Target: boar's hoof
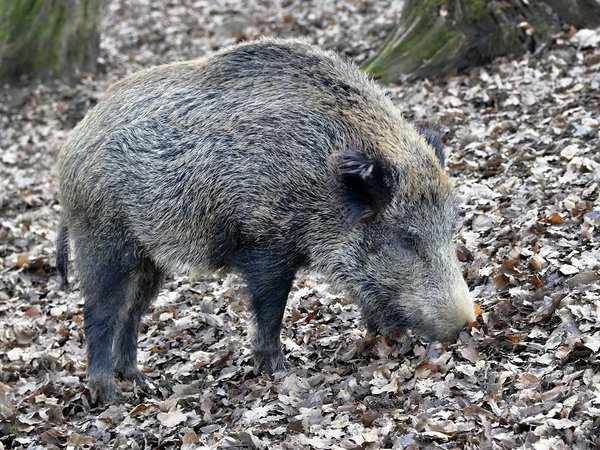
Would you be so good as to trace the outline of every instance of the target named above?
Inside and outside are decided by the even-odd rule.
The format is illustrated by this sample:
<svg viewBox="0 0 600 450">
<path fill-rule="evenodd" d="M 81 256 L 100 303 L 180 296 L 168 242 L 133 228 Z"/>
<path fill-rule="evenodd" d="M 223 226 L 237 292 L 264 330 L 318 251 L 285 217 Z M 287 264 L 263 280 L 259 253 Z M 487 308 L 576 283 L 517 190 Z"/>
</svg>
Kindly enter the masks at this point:
<svg viewBox="0 0 600 450">
<path fill-rule="evenodd" d="M 108 379 L 99 377 L 97 378 L 91 378 L 88 383 L 91 394 L 91 400 L 93 404 L 98 404 L 105 405 L 123 403 L 124 397 L 121 391 L 117 386 L 113 379 Z"/>
<path fill-rule="evenodd" d="M 254 374 L 257 375 L 263 371 L 271 375 L 277 372 L 285 371 L 291 367 L 291 365 L 287 360 L 281 351 L 274 352 L 260 351 L 254 351 Z"/>
<path fill-rule="evenodd" d="M 143 375 L 141 371 L 136 367 L 132 368 L 117 368 L 115 371 L 119 378 L 125 381 L 130 381 L 134 382 L 138 385 L 143 386 L 147 384 L 147 380 L 145 375 Z"/>
</svg>

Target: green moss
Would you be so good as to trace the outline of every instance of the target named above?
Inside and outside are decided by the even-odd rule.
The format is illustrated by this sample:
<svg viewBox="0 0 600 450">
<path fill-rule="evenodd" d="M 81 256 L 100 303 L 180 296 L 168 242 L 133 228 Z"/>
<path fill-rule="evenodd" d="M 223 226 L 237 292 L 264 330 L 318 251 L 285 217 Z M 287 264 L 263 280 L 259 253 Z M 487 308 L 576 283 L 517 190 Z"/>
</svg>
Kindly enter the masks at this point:
<svg viewBox="0 0 600 450">
<path fill-rule="evenodd" d="M 445 44 L 431 57 L 429 65 L 431 67 L 437 67 L 452 59 L 460 53 L 466 40 L 466 36 L 462 33 L 457 31 L 448 32 Z"/>
<path fill-rule="evenodd" d="M 485 11 L 485 0 L 464 0 L 466 11 L 467 9 L 467 18 L 468 22 L 472 23 L 476 23 L 482 18 Z"/>
<path fill-rule="evenodd" d="M 416 66 L 417 62 L 423 58 L 427 57 L 428 50 L 433 53 L 436 49 L 428 49 L 430 42 L 423 42 L 423 36 L 430 36 L 426 41 L 431 41 L 431 35 L 426 31 L 432 27 L 432 20 L 427 20 L 428 16 L 418 16 L 413 22 L 409 22 L 409 29 L 406 35 L 401 26 L 397 34 L 402 37 L 402 42 L 398 43 L 396 39 L 391 40 L 377 58 L 364 69 L 378 78 L 388 78 L 390 73 L 397 72 L 399 66 L 398 61 L 403 65 Z"/>
<path fill-rule="evenodd" d="M 445 0 L 407 0 L 403 8 L 401 16 L 401 21 L 411 22 L 419 18 L 428 18 L 436 16 L 438 8 L 446 3 Z"/>
<path fill-rule="evenodd" d="M 534 9 L 531 19 L 531 24 L 534 28 L 534 36 L 537 41 L 546 41 L 551 31 L 546 18 L 541 14 L 538 9 Z"/>
<path fill-rule="evenodd" d="M 409 73 L 418 67 L 426 65 L 430 67 L 440 64 L 455 56 L 464 41 L 464 36 L 460 31 L 451 30 L 445 20 L 435 14 L 430 14 L 417 17 L 413 22 L 403 22 L 407 29 L 400 28 L 396 34 L 396 39 L 392 39 L 378 57 L 364 68 L 370 73 L 386 82 L 393 82 L 397 80 L 398 76 L 404 73 Z M 398 36 L 402 38 L 398 43 Z"/>
<path fill-rule="evenodd" d="M 28 30 L 31 25 L 31 21 L 38 16 L 43 5 L 43 0 L 26 0 L 19 6 L 18 2 L 13 1 L 11 4 L 12 8 L 8 8 L 12 10 L 10 14 L 11 22 L 12 34 L 17 35 L 21 35 Z"/>
<path fill-rule="evenodd" d="M 35 79 L 40 79 L 68 74 L 77 68 L 88 68 L 94 65 L 98 42 L 97 15 L 102 0 L 80 0 L 75 2 L 63 0 L 9 0 L 0 5 L 0 82 L 7 80 L 18 80 L 22 74 Z"/>
<path fill-rule="evenodd" d="M 39 6 L 37 0 L 26 0 L 21 3 L 15 1 L 11 2 L 6 2 L 0 9 L 0 43 L 3 44 L 9 40 L 10 36 L 26 28 L 27 19 L 31 14 L 31 10 Z"/>
</svg>

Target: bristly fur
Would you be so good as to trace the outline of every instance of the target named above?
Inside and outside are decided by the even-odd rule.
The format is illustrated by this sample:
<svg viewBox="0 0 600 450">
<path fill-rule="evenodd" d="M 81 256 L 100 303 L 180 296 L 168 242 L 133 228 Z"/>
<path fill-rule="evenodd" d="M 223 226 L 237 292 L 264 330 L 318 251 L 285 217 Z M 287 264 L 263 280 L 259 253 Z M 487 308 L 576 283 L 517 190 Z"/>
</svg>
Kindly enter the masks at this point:
<svg viewBox="0 0 600 450">
<path fill-rule="evenodd" d="M 442 130 L 438 126 L 430 124 L 426 122 L 416 122 L 415 125 L 417 130 L 426 140 L 429 145 L 435 150 L 436 154 L 442 165 L 445 165 L 446 156 L 444 151 L 442 137 Z"/>
<path fill-rule="evenodd" d="M 61 219 L 59 224 L 57 241 L 56 246 L 56 266 L 61 277 L 61 289 L 64 289 L 68 287 L 68 273 L 69 251 L 69 240 L 67 227 Z"/>
<path fill-rule="evenodd" d="M 101 402 L 119 399 L 112 375 L 115 370 L 127 379 L 142 379 L 136 363 L 137 328 L 142 314 L 156 295 L 166 272 L 222 268 L 242 273 L 247 282 L 257 329 L 253 339 L 257 367 L 273 371 L 287 367 L 278 340 L 287 297 L 296 271 L 305 265 L 322 272 L 348 292 L 359 304 L 368 327 L 380 333 L 408 327 L 432 338 L 451 339 L 474 314 L 451 242 L 455 214 L 451 184 L 435 141 L 406 121 L 378 85 L 337 55 L 297 40 L 264 39 L 227 48 L 203 59 L 149 68 L 116 83 L 73 131 L 59 154 L 58 167 L 62 216 L 57 252 L 58 269 L 66 280 L 68 255 L 67 236 L 71 238 L 85 302 L 84 316 L 90 383 Z"/>
</svg>

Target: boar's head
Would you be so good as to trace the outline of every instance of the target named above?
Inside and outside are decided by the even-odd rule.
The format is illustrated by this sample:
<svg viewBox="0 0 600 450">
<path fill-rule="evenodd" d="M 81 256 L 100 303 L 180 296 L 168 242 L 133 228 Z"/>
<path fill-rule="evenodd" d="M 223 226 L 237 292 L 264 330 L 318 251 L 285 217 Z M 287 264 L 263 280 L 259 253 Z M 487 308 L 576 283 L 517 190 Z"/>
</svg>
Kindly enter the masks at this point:
<svg viewBox="0 0 600 450">
<path fill-rule="evenodd" d="M 460 330 L 475 319 L 474 305 L 463 277 L 452 240 L 461 224 L 461 216 L 449 178 L 444 168 L 444 157 L 440 139 L 429 130 L 413 130 L 404 133 L 404 139 L 398 143 L 399 151 L 380 154 L 367 150 L 368 145 L 363 143 L 349 145 L 338 156 L 339 174 L 341 178 L 343 215 L 348 226 L 346 237 L 342 243 L 344 260 L 337 268 L 338 273 L 335 277 L 358 302 L 368 328 L 373 332 L 385 334 L 408 328 L 429 339 L 451 342 L 456 339 Z"/>
</svg>

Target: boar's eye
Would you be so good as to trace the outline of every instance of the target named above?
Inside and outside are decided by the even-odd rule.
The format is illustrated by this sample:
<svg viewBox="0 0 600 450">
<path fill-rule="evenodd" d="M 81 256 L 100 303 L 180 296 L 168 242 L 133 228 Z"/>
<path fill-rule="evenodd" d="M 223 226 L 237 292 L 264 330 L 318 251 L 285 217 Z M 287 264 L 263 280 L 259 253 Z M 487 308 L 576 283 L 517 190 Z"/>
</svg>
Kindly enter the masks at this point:
<svg viewBox="0 0 600 450">
<path fill-rule="evenodd" d="M 400 231 L 399 236 L 400 242 L 403 247 L 408 250 L 416 251 L 419 243 L 419 238 L 416 232 L 412 230 L 408 229 L 404 229 Z"/>
</svg>

